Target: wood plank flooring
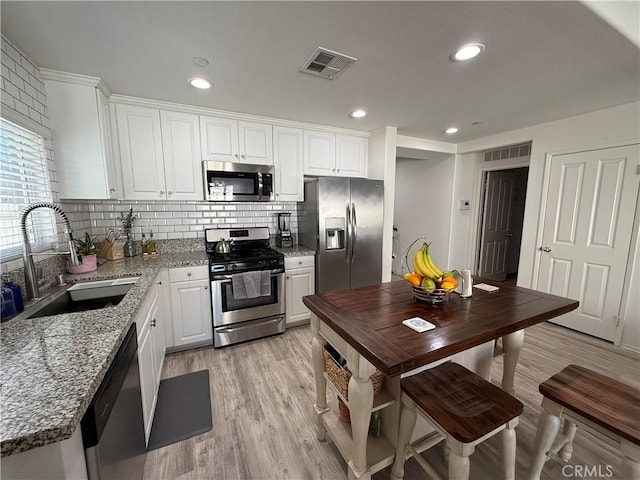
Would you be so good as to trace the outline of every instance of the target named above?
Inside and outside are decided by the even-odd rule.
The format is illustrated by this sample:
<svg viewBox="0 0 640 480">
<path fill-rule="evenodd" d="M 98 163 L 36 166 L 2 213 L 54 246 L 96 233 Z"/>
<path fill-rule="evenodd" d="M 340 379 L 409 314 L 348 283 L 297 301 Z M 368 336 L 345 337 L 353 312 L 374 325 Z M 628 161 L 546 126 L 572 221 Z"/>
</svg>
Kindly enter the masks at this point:
<svg viewBox="0 0 640 480">
<path fill-rule="evenodd" d="M 148 453 L 144 473 L 145 479 L 208 479 L 212 480 L 287 479 L 346 479 L 346 465 L 333 443 L 316 441 L 313 425 L 314 384 L 312 372 L 309 326 L 302 326 L 287 330 L 284 334 L 222 349 L 208 347 L 167 355 L 162 378 L 171 377 L 202 369 L 209 369 L 212 401 L 213 429 L 207 433 Z M 599 340 L 550 324 L 541 324 L 527 330 L 524 347 L 517 367 L 515 384 L 519 399 L 526 405 L 517 430 L 517 479 L 525 479 L 540 409 L 541 396 L 537 385 L 572 362 L 578 364 L 640 388 L 640 357 Z M 599 468 L 604 478 L 610 464 L 614 474 L 606 478 L 620 479 L 618 454 L 589 434 L 579 430 L 576 436 L 573 457 L 567 467 L 559 460 L 551 460 L 545 465 L 542 478 L 548 480 L 571 478 L 598 478 L 575 475 L 576 467 Z M 499 477 L 498 437 L 481 444 L 471 458 L 471 480 L 493 480 Z M 446 467 L 441 458 L 441 447 L 437 446 L 423 454 L 446 479 Z M 406 464 L 405 479 L 410 480 L 427 478 L 411 458 Z M 492 374 L 493 381 L 498 384 L 502 373 L 502 359 L 496 358 Z M 374 475 L 373 480 L 389 479 L 390 467 Z"/>
</svg>

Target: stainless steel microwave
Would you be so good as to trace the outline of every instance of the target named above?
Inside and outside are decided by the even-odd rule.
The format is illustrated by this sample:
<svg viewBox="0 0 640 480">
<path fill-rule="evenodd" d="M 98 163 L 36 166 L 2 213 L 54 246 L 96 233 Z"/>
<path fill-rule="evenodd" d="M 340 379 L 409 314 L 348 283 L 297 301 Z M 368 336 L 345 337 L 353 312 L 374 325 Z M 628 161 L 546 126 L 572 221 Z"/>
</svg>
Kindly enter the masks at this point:
<svg viewBox="0 0 640 480">
<path fill-rule="evenodd" d="M 273 166 L 263 165 L 257 165 L 229 162 L 203 161 L 203 173 L 205 201 L 248 201 L 257 202 L 274 200 L 273 181 Z"/>
</svg>

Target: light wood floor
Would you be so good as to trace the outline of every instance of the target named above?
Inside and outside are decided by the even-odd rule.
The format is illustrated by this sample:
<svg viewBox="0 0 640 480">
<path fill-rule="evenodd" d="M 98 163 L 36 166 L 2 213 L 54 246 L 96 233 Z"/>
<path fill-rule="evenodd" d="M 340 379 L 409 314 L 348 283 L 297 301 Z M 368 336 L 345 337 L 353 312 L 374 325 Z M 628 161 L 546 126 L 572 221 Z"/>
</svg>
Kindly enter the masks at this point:
<svg viewBox="0 0 640 480">
<path fill-rule="evenodd" d="M 333 443 L 316 441 L 313 426 L 314 381 L 312 376 L 309 326 L 288 329 L 285 334 L 222 349 L 202 348 L 166 356 L 163 378 L 209 368 L 212 401 L 213 429 L 208 433 L 148 453 L 144 478 L 149 479 L 208 479 L 212 480 L 287 479 L 346 479 L 346 465 Z M 519 399 L 526 405 L 517 430 L 517 478 L 525 480 L 542 398 L 537 389 L 540 383 L 570 363 L 577 363 L 640 388 L 640 357 L 606 343 L 551 324 L 543 324 L 528 329 L 516 373 L 516 387 Z M 617 454 L 589 434 L 578 430 L 573 457 L 563 474 L 563 463 L 553 460 L 546 463 L 542 479 L 587 478 L 572 475 L 576 466 L 599 467 L 604 477 L 608 465 L 613 465 L 614 479 L 626 480 L 619 477 L 619 460 Z M 471 480 L 493 480 L 499 478 L 498 461 L 498 438 L 492 438 L 477 448 L 471 459 Z M 441 447 L 437 446 L 423 454 L 446 479 L 446 467 L 441 458 Z M 411 458 L 406 464 L 405 479 L 410 480 L 427 478 L 424 473 Z M 494 360 L 492 379 L 498 384 L 502 371 L 502 360 Z M 372 476 L 376 480 L 389 479 L 390 467 Z"/>
</svg>

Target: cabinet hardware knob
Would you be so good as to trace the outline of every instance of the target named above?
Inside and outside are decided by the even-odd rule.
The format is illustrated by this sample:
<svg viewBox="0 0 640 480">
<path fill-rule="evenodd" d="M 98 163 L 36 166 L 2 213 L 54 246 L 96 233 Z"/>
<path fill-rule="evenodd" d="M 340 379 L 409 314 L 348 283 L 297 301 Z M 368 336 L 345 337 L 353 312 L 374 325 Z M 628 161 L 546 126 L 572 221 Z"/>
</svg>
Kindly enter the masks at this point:
<svg viewBox="0 0 640 480">
<path fill-rule="evenodd" d="M 239 155 L 238 154 L 234 154 L 235 159 L 236 158 L 239 158 Z"/>
<path fill-rule="evenodd" d="M 117 192 L 116 191 L 116 189 L 114 188 L 110 188 L 110 192 L 113 193 Z"/>
<path fill-rule="evenodd" d="M 337 170 L 334 168 L 333 167 L 332 172 L 335 172 Z"/>
<path fill-rule="evenodd" d="M 543 252 L 547 253 L 551 252 L 551 248 L 550 248 L 546 246 L 542 247 L 539 247 L 539 250 Z"/>
<path fill-rule="evenodd" d="M 276 192 L 276 196 L 279 196 L 281 194 L 277 193 Z"/>
<path fill-rule="evenodd" d="M 164 191 L 160 191 L 160 195 L 164 195 L 166 193 Z"/>
<path fill-rule="evenodd" d="M 244 153 L 243 155 L 242 153 L 241 158 L 243 158 L 244 160 L 245 156 Z"/>
<path fill-rule="evenodd" d="M 187 274 L 188 277 L 192 276 L 192 274 L 193 273 L 189 272 Z"/>
<path fill-rule="evenodd" d="M 162 285 L 162 281 L 158 281 L 157 283 L 158 285 Z"/>
<path fill-rule="evenodd" d="M 204 286 L 204 289 L 207 290 L 208 290 L 208 286 Z"/>
<path fill-rule="evenodd" d="M 154 319 L 156 318 L 152 319 L 151 324 L 152 327 L 156 327 L 156 319 Z"/>
<path fill-rule="evenodd" d="M 167 195 L 172 195 L 173 192 L 171 191 L 166 192 L 169 194 Z"/>
</svg>

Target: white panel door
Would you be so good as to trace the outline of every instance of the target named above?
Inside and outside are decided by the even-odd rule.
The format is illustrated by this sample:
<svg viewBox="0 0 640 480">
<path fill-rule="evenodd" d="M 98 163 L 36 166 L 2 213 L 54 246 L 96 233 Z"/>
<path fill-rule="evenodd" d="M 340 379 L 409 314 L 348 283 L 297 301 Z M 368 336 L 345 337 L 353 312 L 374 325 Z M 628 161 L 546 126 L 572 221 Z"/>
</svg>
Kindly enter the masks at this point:
<svg viewBox="0 0 640 480">
<path fill-rule="evenodd" d="M 368 140 L 362 137 L 357 137 L 342 135 L 336 135 L 336 175 L 347 177 L 361 177 L 366 178 L 366 168 Z"/>
<path fill-rule="evenodd" d="M 199 117 L 194 114 L 166 111 L 160 111 L 162 132 L 162 138 L 167 200 L 193 200 L 198 201 L 203 200 L 203 191 L 202 168 L 200 149 Z"/>
<path fill-rule="evenodd" d="M 552 322 L 610 341 L 614 339 L 621 302 L 637 200 L 640 176 L 636 172 L 638 168 L 640 147 L 633 145 L 556 156 L 552 157 L 537 286 L 539 290 L 579 300 L 580 304 L 577 310 L 553 319 Z"/>
<path fill-rule="evenodd" d="M 514 178 L 512 172 L 490 171 L 487 175 L 485 190 L 485 195 L 481 246 L 480 253 L 480 269 L 479 274 L 484 277 L 499 281 L 505 281 L 507 274 L 507 254 L 509 250 L 511 209 L 513 204 Z"/>
<path fill-rule="evenodd" d="M 238 130 L 240 162 L 250 164 L 273 165 L 273 133 L 271 125 L 249 122 L 240 121 L 238 124 Z"/>
<path fill-rule="evenodd" d="M 304 131 L 304 166 L 303 173 L 306 175 L 312 175 L 333 176 L 336 174 L 335 159 L 335 135 L 327 133 L 310 131 Z"/>
<path fill-rule="evenodd" d="M 116 108 L 117 124 L 124 190 L 124 198 L 128 200 L 157 200 L 166 198 L 165 189 L 165 183 L 159 110 L 150 108 L 120 104 Z"/>
<path fill-rule="evenodd" d="M 312 266 L 311 268 L 303 268 L 291 270 L 286 273 L 285 293 L 286 315 L 286 321 L 287 325 L 311 318 L 310 317 L 310 312 L 301 299 L 305 296 L 315 294 L 315 270 Z"/>
<path fill-rule="evenodd" d="M 273 129 L 274 146 L 275 194 L 277 201 L 304 201 L 303 154 L 303 131 L 299 129 L 275 126 Z"/>
<path fill-rule="evenodd" d="M 238 136 L 238 124 L 237 120 L 218 117 L 204 116 L 200 116 L 201 155 L 203 160 L 220 161 L 239 161 Z"/>
<path fill-rule="evenodd" d="M 174 346 L 181 346 L 199 343 L 212 340 L 213 334 L 210 291 L 208 279 L 173 283 L 171 285 L 171 298 L 174 334 Z"/>
</svg>

